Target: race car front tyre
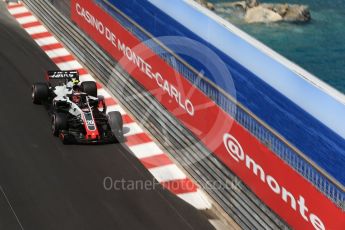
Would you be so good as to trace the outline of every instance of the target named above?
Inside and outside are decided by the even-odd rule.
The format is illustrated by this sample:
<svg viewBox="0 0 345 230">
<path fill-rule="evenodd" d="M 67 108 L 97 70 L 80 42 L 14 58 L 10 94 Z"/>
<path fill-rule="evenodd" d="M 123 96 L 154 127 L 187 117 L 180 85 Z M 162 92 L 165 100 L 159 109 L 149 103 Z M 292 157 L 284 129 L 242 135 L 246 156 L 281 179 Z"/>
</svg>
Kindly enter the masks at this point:
<svg viewBox="0 0 345 230">
<path fill-rule="evenodd" d="M 108 113 L 108 117 L 109 125 L 118 142 L 124 142 L 125 139 L 123 133 L 123 122 L 121 113 L 117 111 L 113 111 Z"/>
<path fill-rule="evenodd" d="M 63 130 L 67 130 L 68 128 L 68 126 L 67 115 L 63 113 L 56 113 L 52 115 L 52 132 L 54 136 L 59 136 L 60 132 Z"/>
<path fill-rule="evenodd" d="M 62 132 L 59 134 L 60 141 L 61 140 L 64 145 L 68 145 L 73 143 L 73 139 L 68 135 L 67 135 Z"/>
<path fill-rule="evenodd" d="M 36 83 L 32 85 L 32 100 L 34 104 L 40 104 L 44 101 L 48 99 L 49 93 L 49 89 L 47 84 L 43 83 Z"/>
<path fill-rule="evenodd" d="M 81 90 L 85 93 L 91 96 L 96 97 L 97 97 L 97 87 L 96 82 L 92 81 L 86 81 L 81 83 Z"/>
</svg>

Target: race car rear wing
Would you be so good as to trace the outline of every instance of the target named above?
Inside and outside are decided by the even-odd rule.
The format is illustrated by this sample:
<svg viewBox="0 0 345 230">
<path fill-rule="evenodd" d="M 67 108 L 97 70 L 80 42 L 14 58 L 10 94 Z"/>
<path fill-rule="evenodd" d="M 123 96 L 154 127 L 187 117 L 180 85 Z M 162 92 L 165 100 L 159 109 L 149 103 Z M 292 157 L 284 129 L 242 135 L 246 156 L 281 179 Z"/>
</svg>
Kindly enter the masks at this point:
<svg viewBox="0 0 345 230">
<path fill-rule="evenodd" d="M 79 82 L 79 72 L 75 70 L 71 71 L 62 71 L 58 70 L 60 71 L 47 71 L 47 79 L 55 79 L 74 80 L 78 80 Z"/>
</svg>

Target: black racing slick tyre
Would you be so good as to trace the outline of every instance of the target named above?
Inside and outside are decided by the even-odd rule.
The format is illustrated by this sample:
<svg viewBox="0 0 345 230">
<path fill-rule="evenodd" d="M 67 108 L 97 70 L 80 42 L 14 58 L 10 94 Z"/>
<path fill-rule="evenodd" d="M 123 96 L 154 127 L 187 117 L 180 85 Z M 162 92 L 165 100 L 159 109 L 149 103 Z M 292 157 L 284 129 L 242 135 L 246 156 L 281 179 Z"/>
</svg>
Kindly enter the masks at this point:
<svg viewBox="0 0 345 230">
<path fill-rule="evenodd" d="M 110 112 L 108 113 L 109 121 L 109 125 L 112 127 L 122 129 L 123 127 L 123 122 L 121 113 L 117 111 L 112 111 L 114 112 Z"/>
<path fill-rule="evenodd" d="M 64 145 L 69 145 L 73 143 L 74 143 L 72 138 L 70 137 L 72 136 L 67 135 L 62 132 L 59 134 L 59 137 L 61 141 Z"/>
<path fill-rule="evenodd" d="M 49 94 L 49 89 L 47 84 L 43 83 L 36 83 L 32 85 L 32 100 L 34 104 L 40 104 L 44 101 L 48 100 Z"/>
<path fill-rule="evenodd" d="M 92 81 L 86 81 L 81 83 L 81 90 L 85 93 L 91 96 L 96 97 L 97 97 L 97 87 L 96 82 Z"/>
<path fill-rule="evenodd" d="M 124 142 L 125 139 L 123 133 L 123 123 L 122 116 L 119 111 L 108 112 L 108 117 L 109 125 L 118 142 Z"/>
<path fill-rule="evenodd" d="M 68 129 L 68 124 L 67 115 L 63 113 L 56 113 L 52 115 L 52 132 L 54 136 L 59 136 L 60 132 Z"/>
</svg>

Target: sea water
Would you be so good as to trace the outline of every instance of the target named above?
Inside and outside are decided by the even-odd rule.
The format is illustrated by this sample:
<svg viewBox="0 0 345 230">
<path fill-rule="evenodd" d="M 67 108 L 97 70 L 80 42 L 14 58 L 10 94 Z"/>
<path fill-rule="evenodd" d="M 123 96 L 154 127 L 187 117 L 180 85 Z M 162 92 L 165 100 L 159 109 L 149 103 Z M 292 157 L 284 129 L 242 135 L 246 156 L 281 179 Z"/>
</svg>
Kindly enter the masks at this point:
<svg viewBox="0 0 345 230">
<path fill-rule="evenodd" d="M 260 3 L 279 3 L 302 4 L 308 5 L 311 12 L 312 20 L 307 23 L 262 23 L 248 24 L 244 22 L 243 15 L 222 7 L 220 3 L 233 1 L 219 0 L 209 0 L 216 4 L 216 13 L 223 17 L 249 34 L 279 53 L 300 66 L 343 93 L 345 93 L 345 0 L 261 0 Z"/>
</svg>

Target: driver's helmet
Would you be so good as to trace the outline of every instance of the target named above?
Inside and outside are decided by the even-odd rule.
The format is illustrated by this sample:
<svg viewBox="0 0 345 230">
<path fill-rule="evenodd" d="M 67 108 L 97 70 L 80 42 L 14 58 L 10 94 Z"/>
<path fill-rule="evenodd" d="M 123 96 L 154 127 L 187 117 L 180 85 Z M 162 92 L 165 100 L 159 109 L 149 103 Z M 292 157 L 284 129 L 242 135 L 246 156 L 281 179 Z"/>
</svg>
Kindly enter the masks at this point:
<svg viewBox="0 0 345 230">
<path fill-rule="evenodd" d="M 80 93 L 81 91 L 81 87 L 77 84 L 75 85 L 73 85 L 72 90 L 72 91 L 76 93 Z"/>
<path fill-rule="evenodd" d="M 77 79 L 72 79 L 72 82 L 74 86 L 79 84 L 81 82 Z"/>
<path fill-rule="evenodd" d="M 79 85 L 74 85 L 73 87 L 72 94 L 71 98 L 73 102 L 77 104 L 80 103 L 81 99 L 81 94 L 80 96 L 81 89 Z"/>
</svg>

